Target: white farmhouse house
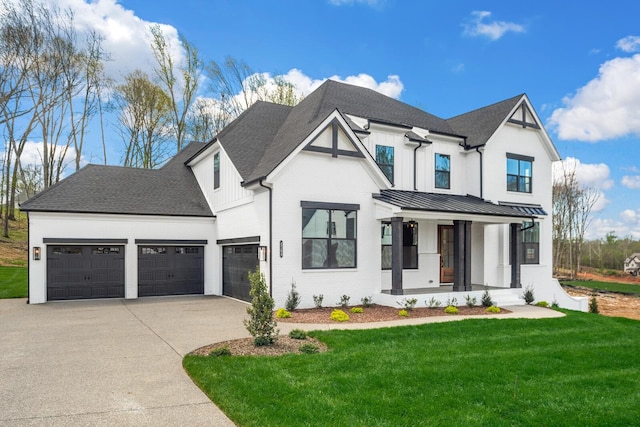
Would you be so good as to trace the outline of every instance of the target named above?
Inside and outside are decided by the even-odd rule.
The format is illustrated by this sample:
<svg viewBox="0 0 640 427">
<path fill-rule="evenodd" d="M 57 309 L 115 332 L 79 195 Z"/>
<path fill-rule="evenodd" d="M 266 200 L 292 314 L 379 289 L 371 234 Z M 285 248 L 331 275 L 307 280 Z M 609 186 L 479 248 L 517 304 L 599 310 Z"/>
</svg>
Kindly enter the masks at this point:
<svg viewBox="0 0 640 427">
<path fill-rule="evenodd" d="M 186 294 L 224 295 L 249 300 L 248 272 L 260 267 L 278 307 L 283 305 L 293 282 L 302 297 L 302 306 L 313 306 L 313 296 L 323 294 L 325 305 L 335 305 L 344 294 L 354 303 L 371 296 L 375 303 L 395 306 L 402 298 L 417 297 L 421 306 L 429 297 L 443 301 L 455 297 L 461 304 L 467 295 L 479 297 L 486 288 L 498 304 L 522 304 L 522 287 L 533 287 L 536 299 L 586 311 L 586 300 L 570 298 L 552 277 L 551 201 L 551 165 L 560 157 L 525 94 L 445 120 L 371 90 L 329 80 L 294 107 L 257 102 L 206 144 L 191 143 L 158 171 L 90 165 L 24 203 L 21 208 L 29 213 L 29 303 L 81 298 L 135 298 L 144 296 Z"/>
<path fill-rule="evenodd" d="M 637 276 L 640 269 L 640 253 L 634 253 L 624 260 L 624 272 L 627 272 L 635 276 Z"/>
</svg>

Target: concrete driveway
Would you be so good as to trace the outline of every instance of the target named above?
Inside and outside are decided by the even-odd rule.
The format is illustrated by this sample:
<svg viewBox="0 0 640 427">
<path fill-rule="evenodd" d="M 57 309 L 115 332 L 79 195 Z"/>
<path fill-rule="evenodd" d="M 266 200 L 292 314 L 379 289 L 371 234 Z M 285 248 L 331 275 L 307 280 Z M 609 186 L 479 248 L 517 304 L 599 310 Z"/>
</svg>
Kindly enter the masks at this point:
<svg viewBox="0 0 640 427">
<path fill-rule="evenodd" d="M 25 300 L 0 300 L 0 425 L 21 426 L 104 426 L 124 425 L 183 426 L 224 426 L 233 424 L 192 382 L 182 368 L 182 357 L 194 349 L 215 342 L 249 336 L 242 322 L 246 314 L 246 304 L 226 298 L 197 296 L 120 300 L 81 301 L 28 305 Z"/>
</svg>

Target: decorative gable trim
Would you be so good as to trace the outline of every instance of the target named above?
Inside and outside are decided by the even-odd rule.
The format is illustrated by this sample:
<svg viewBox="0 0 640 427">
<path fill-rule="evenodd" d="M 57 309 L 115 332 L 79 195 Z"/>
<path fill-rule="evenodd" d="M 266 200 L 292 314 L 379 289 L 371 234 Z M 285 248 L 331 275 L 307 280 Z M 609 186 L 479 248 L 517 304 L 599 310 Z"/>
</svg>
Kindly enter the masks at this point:
<svg viewBox="0 0 640 427">
<path fill-rule="evenodd" d="M 346 130 L 338 120 L 334 118 L 323 131 L 322 131 L 302 149 L 308 151 L 330 154 L 335 158 L 341 155 L 346 156 L 361 158 L 365 157 L 361 150 L 354 144 L 347 135 L 348 135 Z M 330 126 L 331 128 L 331 147 L 328 147 L 316 144 L 320 136 Z M 339 144 L 340 130 L 349 142 L 351 147 L 354 150 L 347 150 L 339 148 Z"/>
<path fill-rule="evenodd" d="M 525 102 L 521 102 L 520 106 L 517 108 L 507 121 L 509 123 L 510 123 L 522 126 L 524 128 L 530 127 L 536 129 L 542 129 L 538 123 L 535 118 L 535 115 L 531 111 Z"/>
</svg>

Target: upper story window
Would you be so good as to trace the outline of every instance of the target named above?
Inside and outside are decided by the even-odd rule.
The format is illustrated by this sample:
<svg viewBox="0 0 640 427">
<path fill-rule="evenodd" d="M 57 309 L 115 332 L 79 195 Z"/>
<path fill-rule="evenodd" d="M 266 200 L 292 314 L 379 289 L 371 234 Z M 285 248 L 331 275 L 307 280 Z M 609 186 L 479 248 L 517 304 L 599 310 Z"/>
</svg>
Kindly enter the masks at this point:
<svg viewBox="0 0 640 427">
<path fill-rule="evenodd" d="M 376 145 L 376 161 L 389 181 L 393 184 L 394 180 L 394 148 L 390 146 Z"/>
<path fill-rule="evenodd" d="M 220 187 L 220 160 L 219 156 L 220 154 L 219 152 L 214 154 L 214 189 L 216 189 Z"/>
<path fill-rule="evenodd" d="M 418 224 L 412 221 L 403 223 L 403 269 L 418 269 Z M 381 231 L 382 269 L 387 270 L 392 268 L 392 231 L 390 222 L 383 222 L 381 226 Z"/>
<path fill-rule="evenodd" d="M 534 159 L 533 157 L 523 156 L 520 155 L 507 153 L 507 190 L 516 192 L 531 193 L 532 191 L 532 166 Z"/>
<path fill-rule="evenodd" d="M 446 189 L 451 189 L 450 176 L 450 157 L 451 156 L 437 153 L 435 155 L 435 188 Z"/>
<path fill-rule="evenodd" d="M 302 202 L 302 269 L 322 269 L 355 268 L 357 264 L 357 213 L 358 205 L 335 204 L 312 202 Z"/>
</svg>

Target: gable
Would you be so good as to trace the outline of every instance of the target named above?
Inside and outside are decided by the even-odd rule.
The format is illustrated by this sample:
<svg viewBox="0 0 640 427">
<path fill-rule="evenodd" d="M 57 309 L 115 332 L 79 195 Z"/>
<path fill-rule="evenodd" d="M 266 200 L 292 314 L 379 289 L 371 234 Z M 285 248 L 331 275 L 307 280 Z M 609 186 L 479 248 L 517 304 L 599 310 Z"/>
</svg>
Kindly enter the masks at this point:
<svg viewBox="0 0 640 427">
<path fill-rule="evenodd" d="M 529 127 L 537 129 L 541 129 L 541 128 L 536 119 L 534 114 L 532 113 L 527 104 L 523 100 L 506 122 L 519 125 L 525 128 Z"/>
<path fill-rule="evenodd" d="M 341 155 L 355 157 L 364 157 L 363 153 L 357 146 L 352 139 L 348 136 L 344 127 L 335 117 L 324 129 L 303 148 L 303 150 L 329 154 L 333 157 L 337 157 Z"/>
</svg>

